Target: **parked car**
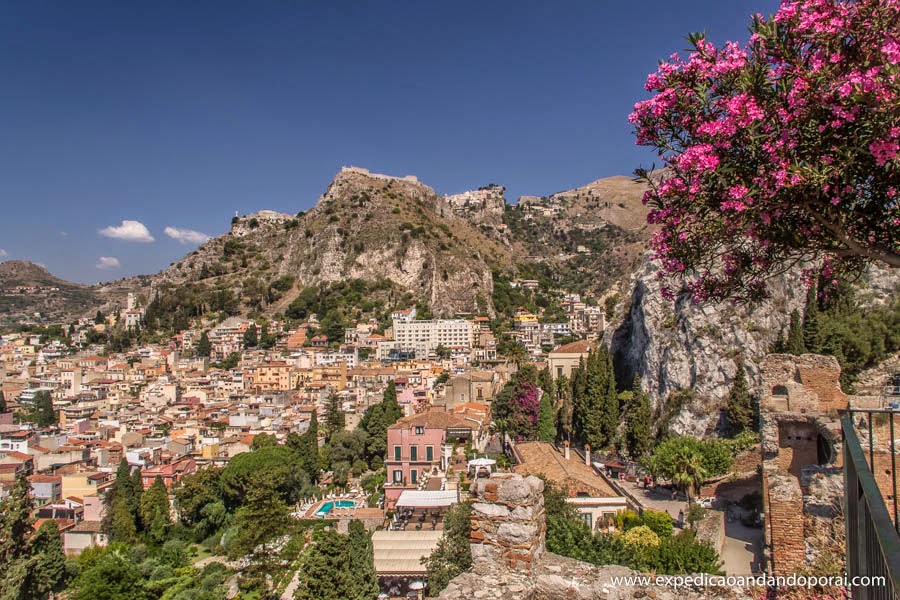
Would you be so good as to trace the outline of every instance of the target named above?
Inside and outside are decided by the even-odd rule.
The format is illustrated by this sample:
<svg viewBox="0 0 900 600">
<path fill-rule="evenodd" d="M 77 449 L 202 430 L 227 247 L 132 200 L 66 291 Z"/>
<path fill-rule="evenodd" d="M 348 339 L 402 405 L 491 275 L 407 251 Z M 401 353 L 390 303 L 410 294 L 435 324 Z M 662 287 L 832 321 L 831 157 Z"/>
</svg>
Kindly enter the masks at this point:
<svg viewBox="0 0 900 600">
<path fill-rule="evenodd" d="M 697 500 L 697 504 L 703 508 L 707 508 L 708 509 L 713 508 L 714 500 L 715 502 L 715 497 L 704 497 Z"/>
</svg>

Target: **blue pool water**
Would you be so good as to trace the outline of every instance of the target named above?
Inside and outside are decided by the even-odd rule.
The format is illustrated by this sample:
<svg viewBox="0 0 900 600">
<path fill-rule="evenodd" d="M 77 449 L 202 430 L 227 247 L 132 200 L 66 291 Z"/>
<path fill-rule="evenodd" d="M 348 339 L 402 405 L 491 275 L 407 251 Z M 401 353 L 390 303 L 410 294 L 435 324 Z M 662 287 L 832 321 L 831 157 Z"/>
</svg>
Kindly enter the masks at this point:
<svg viewBox="0 0 900 600">
<path fill-rule="evenodd" d="M 338 500 L 336 501 L 330 501 L 322 505 L 315 515 L 320 518 L 323 518 L 335 508 L 352 508 L 355 506 L 355 502 L 346 500 Z"/>
</svg>

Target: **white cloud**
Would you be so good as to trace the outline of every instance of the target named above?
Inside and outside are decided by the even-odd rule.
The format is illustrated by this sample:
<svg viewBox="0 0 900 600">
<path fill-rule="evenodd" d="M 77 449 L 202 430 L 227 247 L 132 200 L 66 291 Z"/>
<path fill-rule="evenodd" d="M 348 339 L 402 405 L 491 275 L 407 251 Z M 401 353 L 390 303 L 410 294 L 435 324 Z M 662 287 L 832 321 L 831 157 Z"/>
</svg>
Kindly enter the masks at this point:
<svg viewBox="0 0 900 600">
<path fill-rule="evenodd" d="M 0 257 L 6 257 L 8 256 L 8 252 L 4 249 L 0 248 Z"/>
<path fill-rule="evenodd" d="M 183 244 L 201 244 L 209 240 L 210 236 L 198 231 L 187 229 L 182 229 L 168 226 L 164 229 L 164 233 L 171 238 L 176 240 Z"/>
<path fill-rule="evenodd" d="M 115 257 L 100 256 L 97 264 L 95 265 L 97 269 L 102 269 L 102 270 L 119 268 L 121 266 L 119 260 Z"/>
<path fill-rule="evenodd" d="M 119 226 L 110 226 L 100 230 L 98 233 L 103 236 L 128 241 L 146 243 L 153 242 L 154 238 L 144 224 L 138 221 L 130 220 L 123 220 Z"/>
</svg>

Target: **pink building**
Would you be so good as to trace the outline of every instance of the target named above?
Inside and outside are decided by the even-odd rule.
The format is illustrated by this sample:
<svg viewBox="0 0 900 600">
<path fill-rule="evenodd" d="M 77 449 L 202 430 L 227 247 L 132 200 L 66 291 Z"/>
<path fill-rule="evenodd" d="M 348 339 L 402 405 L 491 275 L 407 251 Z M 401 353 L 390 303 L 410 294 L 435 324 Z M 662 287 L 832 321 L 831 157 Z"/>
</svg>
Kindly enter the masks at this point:
<svg viewBox="0 0 900 600">
<path fill-rule="evenodd" d="M 387 456 L 385 462 L 387 477 L 385 488 L 386 507 L 391 509 L 404 489 L 416 489 L 423 474 L 437 468 L 445 472 L 453 444 L 471 438 L 473 429 L 472 423 L 456 415 L 439 410 L 430 411 L 401 419 L 387 429 Z"/>
</svg>

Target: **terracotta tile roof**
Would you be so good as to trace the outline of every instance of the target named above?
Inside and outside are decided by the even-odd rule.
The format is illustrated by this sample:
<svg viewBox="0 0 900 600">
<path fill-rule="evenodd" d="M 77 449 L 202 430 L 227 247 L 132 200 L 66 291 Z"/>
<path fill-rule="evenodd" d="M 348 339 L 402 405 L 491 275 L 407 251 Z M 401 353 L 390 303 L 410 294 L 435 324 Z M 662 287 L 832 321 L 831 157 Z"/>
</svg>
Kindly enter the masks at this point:
<svg viewBox="0 0 900 600">
<path fill-rule="evenodd" d="M 461 417 L 441 410 L 431 410 L 420 414 L 402 418 L 396 423 L 388 428 L 391 429 L 403 429 L 415 426 L 423 426 L 427 428 L 438 429 L 456 428 L 471 429 L 473 428 L 472 424 L 468 421 Z"/>
<path fill-rule="evenodd" d="M 590 352 L 593 348 L 593 343 L 587 340 L 580 340 L 567 344 L 563 345 L 551 351 L 550 354 L 577 354 Z"/>
<path fill-rule="evenodd" d="M 515 466 L 514 471 L 521 474 L 541 475 L 566 489 L 568 495 L 572 497 L 581 492 L 587 493 L 592 497 L 618 497 L 617 493 L 608 485 L 604 479 L 595 473 L 593 468 L 586 465 L 582 459 L 573 452 L 568 461 L 552 444 L 545 442 L 525 442 L 517 445 L 517 449 L 524 460 L 522 464 Z"/>
</svg>

